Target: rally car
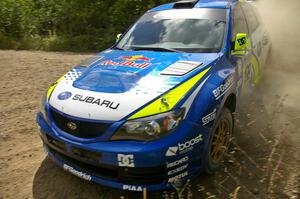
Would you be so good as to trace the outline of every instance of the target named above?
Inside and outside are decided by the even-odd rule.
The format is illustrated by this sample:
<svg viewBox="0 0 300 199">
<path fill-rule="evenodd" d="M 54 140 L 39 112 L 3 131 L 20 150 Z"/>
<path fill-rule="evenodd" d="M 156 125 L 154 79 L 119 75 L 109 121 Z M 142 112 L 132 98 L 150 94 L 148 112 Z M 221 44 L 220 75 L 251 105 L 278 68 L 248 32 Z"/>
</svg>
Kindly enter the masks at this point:
<svg viewBox="0 0 300 199">
<path fill-rule="evenodd" d="M 43 98 L 41 110 L 37 114 L 36 119 L 40 130 L 40 134 L 47 155 L 65 170 L 83 179 L 122 190 L 139 191 L 146 189 L 150 191 L 167 189 L 180 185 L 204 171 L 210 173 L 218 169 L 227 150 L 233 131 L 233 114 L 239 107 L 244 98 L 259 81 L 270 47 L 268 34 L 260 22 L 253 6 L 247 2 L 231 0 L 201 0 L 197 1 L 184 1 L 163 5 L 150 10 L 123 34 L 118 36 L 116 44 L 110 48 L 80 63 L 54 83 Z"/>
</svg>

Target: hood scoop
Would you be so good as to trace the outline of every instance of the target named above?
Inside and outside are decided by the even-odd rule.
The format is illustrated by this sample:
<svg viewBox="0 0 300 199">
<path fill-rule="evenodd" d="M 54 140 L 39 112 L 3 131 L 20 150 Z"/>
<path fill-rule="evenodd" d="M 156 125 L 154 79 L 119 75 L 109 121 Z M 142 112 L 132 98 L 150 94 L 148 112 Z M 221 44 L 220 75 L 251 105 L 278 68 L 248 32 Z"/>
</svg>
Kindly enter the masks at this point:
<svg viewBox="0 0 300 199">
<path fill-rule="evenodd" d="M 181 0 L 183 1 L 175 2 L 175 3 L 173 7 L 175 9 L 183 9 L 192 8 L 197 4 L 199 0 Z"/>
<path fill-rule="evenodd" d="M 199 62 L 185 61 L 179 61 L 171 65 L 161 72 L 160 75 L 173 76 L 185 76 L 187 74 L 200 67 L 203 63 Z"/>
<path fill-rule="evenodd" d="M 107 70 L 97 69 L 93 69 L 88 72 L 82 76 L 73 83 L 73 86 L 76 88 L 98 92 L 111 93 L 122 93 L 127 91 L 136 86 L 137 82 L 139 81 L 140 77 L 139 75 L 135 73 L 123 72 Z"/>
</svg>

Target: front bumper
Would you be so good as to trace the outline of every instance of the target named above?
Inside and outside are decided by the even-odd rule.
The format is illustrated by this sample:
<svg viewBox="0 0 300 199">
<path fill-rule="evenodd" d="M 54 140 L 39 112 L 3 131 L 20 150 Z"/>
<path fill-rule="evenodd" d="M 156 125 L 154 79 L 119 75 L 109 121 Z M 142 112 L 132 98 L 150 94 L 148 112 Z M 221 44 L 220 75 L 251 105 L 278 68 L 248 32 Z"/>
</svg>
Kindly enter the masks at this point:
<svg viewBox="0 0 300 199">
<path fill-rule="evenodd" d="M 79 143 L 62 136 L 53 130 L 43 117 L 39 112 L 36 119 L 40 129 L 40 135 L 43 141 L 45 150 L 48 156 L 57 164 L 69 172 L 83 179 L 107 186 L 122 190 L 137 191 L 141 191 L 145 188 L 149 191 L 155 191 L 169 189 L 173 188 L 174 183 L 183 182 L 197 175 L 201 170 L 202 162 L 201 155 L 204 151 L 206 137 L 204 133 L 202 142 L 192 147 L 192 150 L 187 150 L 172 156 L 167 156 L 166 153 L 169 148 L 180 143 L 180 136 L 170 136 L 167 142 L 163 140 L 156 142 L 147 143 L 125 141 L 127 142 L 101 142 Z M 188 128 L 187 126 L 183 129 L 194 131 L 197 127 L 190 124 Z"/>
</svg>

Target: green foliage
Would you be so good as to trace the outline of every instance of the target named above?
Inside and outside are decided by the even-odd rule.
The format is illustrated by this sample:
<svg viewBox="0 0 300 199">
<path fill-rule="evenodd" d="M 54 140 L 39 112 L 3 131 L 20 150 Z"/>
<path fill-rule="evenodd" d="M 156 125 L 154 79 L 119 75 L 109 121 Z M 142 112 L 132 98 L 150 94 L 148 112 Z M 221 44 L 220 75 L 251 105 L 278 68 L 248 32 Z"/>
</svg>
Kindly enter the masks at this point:
<svg viewBox="0 0 300 199">
<path fill-rule="evenodd" d="M 106 48 L 112 45 L 115 40 L 115 36 L 119 33 L 126 31 L 127 27 L 132 23 L 147 10 L 164 3 L 172 2 L 172 0 L 0 0 L 0 48 L 5 49 L 36 49 L 62 51 L 66 50 L 73 51 L 98 51 Z"/>
</svg>

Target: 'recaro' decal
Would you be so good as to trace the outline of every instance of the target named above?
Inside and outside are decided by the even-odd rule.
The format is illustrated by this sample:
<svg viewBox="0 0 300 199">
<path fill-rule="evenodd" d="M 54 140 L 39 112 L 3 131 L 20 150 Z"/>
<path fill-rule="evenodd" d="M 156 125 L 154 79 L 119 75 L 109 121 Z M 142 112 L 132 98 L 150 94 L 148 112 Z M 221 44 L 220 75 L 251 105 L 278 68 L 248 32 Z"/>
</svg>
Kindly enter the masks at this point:
<svg viewBox="0 0 300 199">
<path fill-rule="evenodd" d="M 119 108 L 120 103 L 117 103 L 107 100 L 98 99 L 93 97 L 80 95 L 81 94 L 76 94 L 72 99 L 72 100 L 77 101 L 83 102 L 91 104 L 94 104 L 99 106 L 103 106 L 107 108 L 115 110 Z"/>
<path fill-rule="evenodd" d="M 189 161 L 189 159 L 187 155 L 186 157 L 184 157 L 180 159 L 170 163 L 167 163 L 167 168 L 171 168 L 187 162 Z"/>
</svg>

